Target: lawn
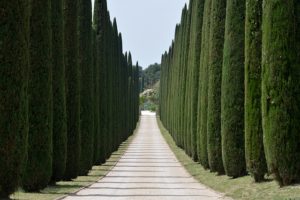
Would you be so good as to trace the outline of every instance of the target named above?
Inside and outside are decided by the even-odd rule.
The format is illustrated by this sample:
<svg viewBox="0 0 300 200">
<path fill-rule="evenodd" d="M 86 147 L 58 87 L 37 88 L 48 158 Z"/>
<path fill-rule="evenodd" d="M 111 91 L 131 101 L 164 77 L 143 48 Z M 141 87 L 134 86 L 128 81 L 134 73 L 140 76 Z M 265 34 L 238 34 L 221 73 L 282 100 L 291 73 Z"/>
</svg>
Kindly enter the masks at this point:
<svg viewBox="0 0 300 200">
<path fill-rule="evenodd" d="M 210 171 L 205 169 L 198 163 L 194 161 L 180 148 L 176 145 L 173 139 L 167 130 L 163 126 L 160 120 L 157 119 L 162 134 L 177 158 L 182 164 L 189 173 L 197 180 L 203 184 L 219 192 L 223 192 L 227 196 L 237 200 L 264 200 L 262 199 L 271 200 L 300 200 L 300 185 L 297 185 L 280 188 L 276 182 L 270 177 L 268 177 L 267 181 L 262 183 L 255 183 L 250 176 L 246 176 L 239 178 L 233 179 L 226 176 L 218 176 L 214 173 L 210 173 Z"/>
</svg>

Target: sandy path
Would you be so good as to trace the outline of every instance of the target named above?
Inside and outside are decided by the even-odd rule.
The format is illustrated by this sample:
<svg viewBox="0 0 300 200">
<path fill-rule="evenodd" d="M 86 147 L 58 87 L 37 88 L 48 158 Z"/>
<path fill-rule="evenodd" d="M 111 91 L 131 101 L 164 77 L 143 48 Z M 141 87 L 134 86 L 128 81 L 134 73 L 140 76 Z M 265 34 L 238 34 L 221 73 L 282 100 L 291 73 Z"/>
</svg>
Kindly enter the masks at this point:
<svg viewBox="0 0 300 200">
<path fill-rule="evenodd" d="M 123 200 L 135 200 L 139 199 L 144 200 L 152 199 L 159 200 L 205 200 L 224 199 L 222 194 L 216 192 L 200 184 L 192 177 L 186 171 L 178 161 L 163 138 L 158 127 L 155 116 L 148 113 L 144 112 L 141 118 L 141 123 L 136 136 L 126 152 L 114 168 L 102 179 L 88 188 L 84 189 L 73 195 L 66 197 L 65 200 Z"/>
</svg>

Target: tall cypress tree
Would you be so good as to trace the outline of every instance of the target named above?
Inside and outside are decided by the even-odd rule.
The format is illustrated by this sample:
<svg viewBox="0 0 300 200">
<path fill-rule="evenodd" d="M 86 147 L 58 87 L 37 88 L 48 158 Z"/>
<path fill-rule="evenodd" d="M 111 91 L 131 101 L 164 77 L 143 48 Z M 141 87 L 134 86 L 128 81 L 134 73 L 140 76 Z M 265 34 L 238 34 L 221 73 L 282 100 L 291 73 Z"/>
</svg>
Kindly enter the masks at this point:
<svg viewBox="0 0 300 200">
<path fill-rule="evenodd" d="M 65 53 L 66 84 L 66 93 L 67 115 L 67 133 L 68 137 L 67 150 L 67 157 L 66 172 L 64 176 L 64 180 L 69 180 L 73 178 L 76 178 L 79 172 L 81 146 L 80 123 L 80 80 L 78 60 L 78 25 L 77 21 L 78 17 L 78 10 L 77 8 L 78 4 L 78 0 L 64 0 L 64 31 Z"/>
<path fill-rule="evenodd" d="M 246 0 L 245 44 L 245 151 L 247 168 L 256 181 L 262 181 L 267 170 L 263 143 L 262 118 L 261 113 L 261 68 L 262 46 L 262 0 Z"/>
<path fill-rule="evenodd" d="M 81 145 L 80 168 L 80 175 L 86 175 L 93 164 L 93 155 L 94 147 L 93 149 L 94 139 L 94 114 L 93 112 L 94 108 L 92 103 L 93 101 L 93 94 L 94 90 L 93 85 L 93 74 L 92 51 L 92 29 L 91 25 L 92 21 L 92 8 L 91 1 L 79 0 L 79 15 L 78 19 L 79 31 L 79 53 L 78 57 L 81 74 L 81 81 L 82 81 L 80 93 L 80 100 L 81 108 L 80 106 L 81 136 Z"/>
<path fill-rule="evenodd" d="M 225 28 L 225 37 L 223 57 L 222 80 L 221 109 L 221 122 L 222 144 L 222 154 L 225 171 L 227 175 L 235 178 L 246 174 L 246 169 L 244 147 L 244 68 L 244 32 L 245 12 L 244 14 L 245 6 L 245 0 L 227 0 L 227 4 Z"/>
<path fill-rule="evenodd" d="M 185 23 L 186 23 L 185 33 L 184 50 L 183 66 L 184 70 L 185 78 L 184 76 L 183 91 L 183 101 L 182 108 L 184 112 L 183 111 L 182 118 L 183 116 L 182 123 L 182 130 L 185 137 L 186 151 L 190 156 L 191 154 L 190 141 L 191 136 L 189 133 L 189 121 L 187 120 L 188 114 L 189 98 L 190 100 L 189 91 L 189 87 L 190 81 L 186 81 L 186 80 L 190 80 L 190 69 L 188 66 L 188 62 L 190 42 L 190 35 L 192 7 L 192 2 L 190 2 L 187 14 Z"/>
<path fill-rule="evenodd" d="M 30 33 L 30 44 L 29 48 L 30 56 L 29 85 L 28 91 L 29 95 L 29 123 L 28 146 L 28 159 L 23 178 L 23 188 L 27 191 L 37 191 L 47 186 L 50 180 L 52 173 L 52 77 L 51 38 L 51 4 L 50 0 L 41 1 L 35 0 L 31 0 Z"/>
<path fill-rule="evenodd" d="M 119 142 L 118 139 L 118 123 L 119 125 L 118 116 L 115 114 L 119 111 L 117 109 L 118 105 L 117 100 L 118 102 L 118 89 L 119 89 L 117 85 L 118 81 L 118 76 L 117 72 L 118 64 L 118 30 L 116 18 L 113 19 L 112 34 L 112 61 L 111 59 L 112 64 L 111 68 L 112 90 L 114 90 L 117 92 L 112 93 L 112 97 L 111 104 L 112 102 L 112 107 L 111 111 L 113 116 L 112 121 L 112 147 L 112 152 L 116 150 L 117 150 Z"/>
<path fill-rule="evenodd" d="M 112 33 L 112 24 L 110 20 L 109 12 L 105 12 L 107 13 L 105 18 L 104 19 L 104 28 L 104 36 L 105 34 L 104 41 L 104 55 L 105 55 L 103 64 L 104 62 L 103 70 L 105 75 L 106 76 L 102 78 L 105 80 L 104 95 L 105 102 L 102 104 L 107 106 L 105 106 L 104 120 L 105 126 L 105 130 L 103 138 L 103 142 L 105 150 L 105 159 L 108 159 L 112 151 L 112 115 L 111 111 L 112 107 L 112 88 L 111 90 L 112 84 L 111 76 L 112 62 L 112 39 L 111 41 Z"/>
<path fill-rule="evenodd" d="M 197 161 L 197 114 L 198 110 L 196 109 L 198 101 L 198 94 L 199 72 L 200 55 L 201 49 L 201 34 L 203 19 L 204 0 L 194 0 L 192 9 L 191 34 L 191 46 L 189 56 L 189 64 L 192 69 L 191 86 L 191 100 L 190 115 L 189 120 L 191 120 L 191 127 L 190 131 L 191 135 L 191 151 L 193 159 Z"/>
<path fill-rule="evenodd" d="M 208 84 L 208 96 L 207 119 L 207 145 L 209 166 L 211 171 L 216 172 L 220 174 L 224 173 L 222 158 L 221 131 L 221 88 L 222 72 L 223 54 L 224 36 L 225 26 L 226 4 L 226 0 L 212 0 L 211 14 L 210 19 L 210 34 L 208 39 L 210 42 L 209 47 L 210 45 L 209 62 L 209 67 L 208 71 L 209 75 Z"/>
<path fill-rule="evenodd" d="M 199 150 L 198 154 L 200 163 L 202 164 L 204 168 L 209 168 L 208 160 L 207 143 L 207 111 L 208 77 L 208 64 L 209 66 L 208 58 L 210 50 L 209 48 L 210 20 L 210 15 L 212 0 L 205 0 L 204 10 L 202 36 L 201 59 L 199 79 L 198 104 L 198 126 L 199 146 Z"/>
<path fill-rule="evenodd" d="M 28 56 L 28 12 L 28 0 L 22 0 L 17 3 L 13 1 L 0 1 L 0 8 L 1 12 L 0 23 L 0 87 L 0 133 L 0 199 L 6 198 L 17 189 L 20 181 L 22 168 L 24 165 L 27 149 L 28 120 L 27 115 L 27 102 Z"/>
<path fill-rule="evenodd" d="M 94 147 L 93 154 L 93 164 L 100 164 L 99 160 L 100 156 L 100 151 L 101 145 L 100 147 L 100 142 L 102 139 L 100 137 L 100 119 L 99 110 L 100 112 L 99 103 L 100 93 L 99 84 L 100 80 L 99 79 L 99 73 L 98 54 L 98 41 L 96 35 L 96 31 L 94 27 L 93 32 L 93 83 L 94 81 L 93 85 L 94 93 L 93 91 L 94 98 L 93 102 L 94 106 L 94 133 L 94 140 L 93 149 Z M 95 28 L 95 23 L 94 26 Z"/>
<path fill-rule="evenodd" d="M 51 19 L 52 27 L 52 47 L 55 51 L 52 51 L 53 69 L 53 128 L 53 165 L 52 180 L 53 182 L 58 181 L 62 179 L 65 172 L 66 165 L 67 147 L 67 132 L 66 111 L 65 76 L 64 52 L 63 11 L 63 0 L 51 0 L 51 11 L 52 15 Z"/>
<path fill-rule="evenodd" d="M 300 84 L 299 80 L 300 68 L 299 64 L 300 52 L 300 2 L 296 0 L 280 0 L 276 1 L 263 1 L 263 33 L 262 42 L 263 46 L 262 67 L 262 105 L 263 121 L 264 143 L 267 162 L 270 172 L 274 173 L 280 185 L 288 185 L 295 181 L 300 181 L 300 133 L 299 135 L 300 125 L 299 121 L 300 117 Z"/>
<path fill-rule="evenodd" d="M 106 68 L 107 67 L 106 63 L 107 56 L 105 52 L 106 46 L 106 42 L 107 16 L 107 5 L 106 0 L 96 0 L 94 7 L 94 28 L 96 33 L 97 47 L 97 54 L 96 59 L 97 57 L 98 81 L 98 97 L 96 97 L 97 102 L 99 110 L 98 131 L 94 134 L 98 134 L 98 140 L 95 135 L 94 143 L 95 151 L 94 149 L 95 156 L 94 160 L 97 165 L 104 162 L 106 158 L 105 157 L 107 149 L 106 147 L 107 143 L 107 123 L 106 112 L 107 108 L 106 103 L 106 94 L 107 90 L 106 87 L 107 83 Z"/>
<path fill-rule="evenodd" d="M 135 110 L 135 120 L 134 122 L 136 126 L 137 121 L 138 123 L 139 117 L 139 87 L 140 89 L 139 80 L 139 64 L 137 61 L 136 65 L 135 74 L 135 106 L 134 104 Z"/>
<path fill-rule="evenodd" d="M 188 9 L 186 3 L 182 12 L 181 27 L 181 36 L 179 45 L 180 45 L 179 49 L 178 68 L 178 72 L 180 73 L 177 73 L 178 79 L 178 92 L 182 95 L 178 95 L 178 103 L 177 105 L 178 107 L 176 115 L 176 123 L 174 123 L 175 126 L 177 131 L 176 132 L 180 135 L 180 139 L 182 147 L 186 150 L 187 143 L 185 135 L 183 132 L 183 126 L 184 118 L 183 120 L 184 114 L 183 115 L 184 109 L 183 108 L 184 103 L 185 91 L 185 82 L 186 70 L 184 62 L 185 49 L 186 29 L 186 21 L 188 13 Z M 172 109 L 175 109 L 176 105 L 175 103 L 173 104 L 174 108 Z"/>
<path fill-rule="evenodd" d="M 129 135 L 132 130 L 132 100 L 133 102 L 132 95 L 132 82 L 133 84 L 132 78 L 133 80 L 132 73 L 133 75 L 132 59 L 131 52 L 129 52 L 128 57 L 127 64 L 128 62 L 127 68 L 128 66 L 128 112 L 127 121 L 129 129 L 128 131 Z"/>
</svg>

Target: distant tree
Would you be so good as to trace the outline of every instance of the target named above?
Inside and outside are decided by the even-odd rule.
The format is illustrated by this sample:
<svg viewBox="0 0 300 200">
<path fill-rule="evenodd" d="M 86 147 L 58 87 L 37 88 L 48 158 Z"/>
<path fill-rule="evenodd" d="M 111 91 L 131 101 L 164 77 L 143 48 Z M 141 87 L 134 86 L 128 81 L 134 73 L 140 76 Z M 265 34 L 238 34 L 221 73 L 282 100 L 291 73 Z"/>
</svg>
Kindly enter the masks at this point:
<svg viewBox="0 0 300 200">
<path fill-rule="evenodd" d="M 14 1 L 1 1 L 0 4 L 1 15 L 0 20 L 0 56 L 0 108 L 0 179 L 0 199 L 8 199 L 8 196 L 18 188 L 21 177 L 21 173 L 25 164 L 25 160 L 27 152 L 28 117 L 27 108 L 28 98 L 27 100 L 28 66 L 29 59 L 28 52 L 28 13 L 29 13 L 27 0 L 22 0 L 17 3 Z"/>
<path fill-rule="evenodd" d="M 160 76 L 160 64 L 154 63 L 156 64 L 151 65 L 144 70 L 142 72 L 143 81 L 144 87 L 142 88 L 147 89 L 148 89 L 152 87 L 158 80 L 159 82 Z"/>
</svg>

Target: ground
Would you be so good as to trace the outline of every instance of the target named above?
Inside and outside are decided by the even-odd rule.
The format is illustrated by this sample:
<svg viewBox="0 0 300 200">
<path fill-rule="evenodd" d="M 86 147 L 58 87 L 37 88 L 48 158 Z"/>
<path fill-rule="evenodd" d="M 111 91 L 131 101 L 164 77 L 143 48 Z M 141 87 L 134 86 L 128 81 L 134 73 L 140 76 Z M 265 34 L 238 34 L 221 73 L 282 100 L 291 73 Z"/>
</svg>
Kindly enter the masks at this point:
<svg viewBox="0 0 300 200">
<path fill-rule="evenodd" d="M 121 200 L 130 199 L 141 199 L 145 200 L 149 199 L 168 200 L 184 200 L 188 199 L 191 200 L 195 199 L 199 200 L 212 199 L 225 199 L 224 195 L 214 191 L 196 181 L 185 169 L 177 159 L 164 139 L 157 124 L 156 117 L 153 113 L 147 112 L 143 112 L 140 124 L 135 137 L 125 153 L 120 159 L 115 166 L 105 177 L 94 184 L 86 188 L 81 190 L 75 194 L 67 196 L 64 200 L 95 200 L 99 199 L 104 200 L 116 199 Z"/>
</svg>

